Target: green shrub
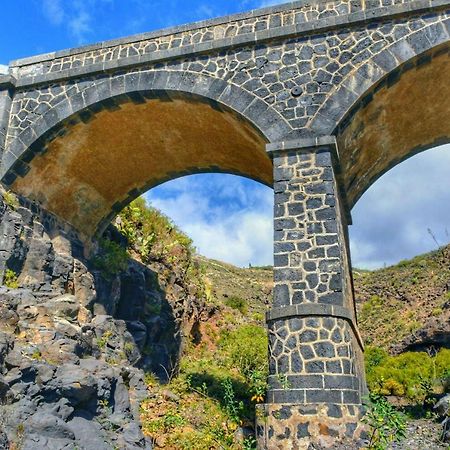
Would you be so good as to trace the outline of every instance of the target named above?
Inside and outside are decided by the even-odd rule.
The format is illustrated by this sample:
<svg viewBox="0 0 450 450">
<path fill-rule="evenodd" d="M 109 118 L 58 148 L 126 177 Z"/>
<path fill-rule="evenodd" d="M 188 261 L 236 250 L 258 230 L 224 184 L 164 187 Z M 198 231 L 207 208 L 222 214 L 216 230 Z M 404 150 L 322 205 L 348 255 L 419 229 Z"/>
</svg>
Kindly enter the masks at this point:
<svg viewBox="0 0 450 450">
<path fill-rule="evenodd" d="M 365 352 L 367 379 L 368 386 L 371 392 L 383 395 L 389 395 L 406 396 L 414 400 L 419 400 L 426 403 L 430 396 L 430 390 L 440 382 L 445 385 L 450 365 L 450 350 L 446 349 L 442 349 L 433 357 L 424 352 L 408 352 L 395 356 L 390 356 L 383 350 L 379 348 L 368 346 Z"/>
<path fill-rule="evenodd" d="M 227 378 L 222 381 L 223 394 L 223 398 L 225 410 L 230 420 L 236 424 L 240 424 L 241 420 L 240 418 L 244 408 L 243 402 L 236 399 L 236 397 L 231 379 Z"/>
<path fill-rule="evenodd" d="M 379 366 L 387 359 L 388 355 L 385 350 L 378 347 L 371 346 L 367 346 L 365 350 L 365 364 L 367 370 L 371 370 L 375 367 Z"/>
<path fill-rule="evenodd" d="M 450 349 L 442 348 L 437 354 L 435 358 L 435 366 L 436 376 L 442 383 L 445 392 L 450 392 Z"/>
<path fill-rule="evenodd" d="M 225 301 L 225 305 L 232 308 L 240 311 L 244 316 L 247 312 L 247 302 L 243 299 L 239 297 L 235 296 L 230 296 L 232 297 L 228 297 Z"/>
<path fill-rule="evenodd" d="M 370 426 L 369 448 L 377 450 L 385 450 L 391 443 L 400 441 L 405 437 L 406 429 L 406 420 L 405 416 L 397 411 L 384 397 L 372 393 L 369 398 L 367 404 L 367 412 L 362 421 Z"/>
<path fill-rule="evenodd" d="M 3 193 L 3 199 L 6 204 L 11 208 L 13 209 L 17 209 L 20 205 L 18 200 L 15 194 L 10 191 L 7 191 Z"/>
<path fill-rule="evenodd" d="M 5 272 L 4 276 L 3 283 L 6 287 L 13 289 L 17 289 L 19 287 L 18 278 L 17 274 L 11 269 L 7 269 Z"/>
<path fill-rule="evenodd" d="M 248 377 L 254 371 L 260 370 L 267 371 L 268 345 L 266 332 L 262 327 L 254 325 L 245 325 L 233 331 L 229 332 L 223 332 L 220 342 L 220 346 L 225 350 L 230 360 L 230 365 L 238 369 L 244 376 Z"/>
<path fill-rule="evenodd" d="M 166 216 L 156 209 L 148 206 L 144 198 L 141 197 L 135 200 L 122 210 L 116 223 L 117 228 L 126 236 L 131 247 L 140 254 L 144 262 L 154 258 L 158 259 L 164 256 L 168 256 L 178 247 L 185 256 L 191 257 L 195 251 L 191 239 L 184 233 Z"/>
<path fill-rule="evenodd" d="M 100 270 L 106 279 L 110 279 L 127 268 L 129 257 L 125 249 L 115 242 L 103 238 L 99 243 L 99 253 L 93 258 L 92 263 L 95 269 Z"/>
<path fill-rule="evenodd" d="M 191 239 L 184 233 L 166 216 L 156 209 L 148 206 L 144 198 L 140 197 L 132 202 L 122 210 L 115 222 L 116 228 L 128 239 L 128 249 L 132 256 L 137 257 L 145 264 L 156 262 L 164 264 L 168 269 L 167 273 L 159 271 L 160 277 L 170 277 L 169 271 L 175 268 L 178 275 L 184 279 L 185 283 L 190 285 L 197 290 L 191 293 L 200 298 L 211 299 L 211 290 L 206 281 L 201 265 L 194 260 L 195 250 Z"/>
</svg>

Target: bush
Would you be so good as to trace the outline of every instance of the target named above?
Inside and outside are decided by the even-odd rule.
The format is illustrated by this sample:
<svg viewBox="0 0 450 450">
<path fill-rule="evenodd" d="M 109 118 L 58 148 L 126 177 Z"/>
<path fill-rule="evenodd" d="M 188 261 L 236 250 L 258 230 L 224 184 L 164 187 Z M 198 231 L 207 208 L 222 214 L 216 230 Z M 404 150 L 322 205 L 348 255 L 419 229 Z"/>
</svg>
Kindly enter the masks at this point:
<svg viewBox="0 0 450 450">
<path fill-rule="evenodd" d="M 170 270 L 175 269 L 177 275 L 184 279 L 185 284 L 189 284 L 196 288 L 196 292 L 190 292 L 200 298 L 211 299 L 211 287 L 207 285 L 201 266 L 194 259 L 195 249 L 191 239 L 184 233 L 166 216 L 156 209 L 148 206 L 144 198 L 140 197 L 132 202 L 122 210 L 115 222 L 116 227 L 126 238 L 128 242 L 128 249 L 133 257 L 136 257 L 145 264 L 156 262 L 161 263 Z M 163 271 L 159 270 L 160 277 L 170 277 L 169 270 L 165 275 Z"/>
<path fill-rule="evenodd" d="M 448 374 L 448 367 L 450 367 L 450 350 L 446 349 L 442 349 L 433 357 L 424 352 L 406 352 L 397 356 L 390 356 L 383 350 L 375 347 L 367 346 L 365 353 L 367 380 L 368 386 L 371 392 L 383 395 L 387 395 L 406 396 L 414 400 L 426 401 L 430 394 L 430 390 L 440 382 L 444 384 Z"/>
<path fill-rule="evenodd" d="M 365 360 L 366 370 L 372 370 L 376 367 L 381 365 L 389 356 L 385 350 L 378 347 L 371 346 L 367 346 L 365 352 Z"/>
<path fill-rule="evenodd" d="M 4 201 L 10 208 L 15 210 L 16 209 L 20 206 L 19 202 L 15 194 L 10 191 L 7 191 L 3 193 L 3 199 Z"/>
<path fill-rule="evenodd" d="M 102 270 L 102 274 L 106 279 L 110 279 L 127 268 L 129 257 L 125 249 L 118 244 L 107 239 L 102 239 L 99 243 L 99 254 L 93 257 L 92 263 L 96 270 Z"/>
<path fill-rule="evenodd" d="M 268 346 L 268 342 L 266 332 L 263 328 L 255 325 L 245 325 L 233 331 L 229 332 L 223 332 L 220 342 L 220 346 L 226 351 L 230 360 L 230 365 L 237 368 L 245 377 L 249 377 L 253 371 L 263 370 L 267 370 Z"/>
<path fill-rule="evenodd" d="M 148 206 L 144 198 L 140 197 L 125 207 L 119 215 L 116 225 L 120 232 L 127 238 L 130 245 L 141 257 L 144 262 L 154 259 L 159 259 L 163 257 L 169 257 L 173 252 L 176 257 L 183 256 L 190 259 L 195 251 L 191 239 L 184 233 L 166 216 L 156 209 Z"/>
<path fill-rule="evenodd" d="M 11 269 L 7 269 L 4 275 L 3 284 L 9 288 L 13 289 L 17 289 L 19 287 L 18 278 L 17 274 L 12 270 Z"/>
<path fill-rule="evenodd" d="M 246 314 L 247 312 L 247 302 L 243 299 L 239 297 L 235 296 L 230 296 L 232 297 L 228 297 L 225 301 L 225 305 L 234 309 L 239 310 L 242 314 Z"/>
</svg>

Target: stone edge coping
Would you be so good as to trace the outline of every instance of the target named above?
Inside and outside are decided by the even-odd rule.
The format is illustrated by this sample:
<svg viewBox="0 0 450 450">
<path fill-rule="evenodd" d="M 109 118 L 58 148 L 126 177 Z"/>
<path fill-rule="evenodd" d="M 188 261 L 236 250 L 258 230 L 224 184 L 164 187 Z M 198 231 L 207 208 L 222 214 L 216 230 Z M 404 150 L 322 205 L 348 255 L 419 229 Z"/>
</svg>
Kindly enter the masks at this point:
<svg viewBox="0 0 450 450">
<path fill-rule="evenodd" d="M 334 305 L 315 303 L 302 303 L 302 304 L 283 306 L 285 307 L 274 307 L 266 312 L 266 322 L 278 320 L 299 317 L 309 317 L 313 316 L 341 318 L 347 320 L 351 324 L 357 340 L 363 351 L 364 349 L 364 343 L 355 323 L 354 314 L 346 307 L 339 305 Z"/>
<path fill-rule="evenodd" d="M 240 20 L 255 18 L 289 10 L 300 9 L 304 6 L 315 5 L 327 5 L 331 0 L 310 0 L 306 2 L 303 0 L 298 0 L 277 5 L 254 9 L 246 12 L 237 13 L 224 16 L 217 18 L 208 19 L 187 24 L 179 25 L 142 33 L 120 38 L 108 40 L 93 44 L 38 55 L 30 57 L 21 58 L 11 61 L 9 67 L 19 67 L 49 60 L 61 57 L 69 56 L 90 51 L 107 48 L 119 45 L 132 43 L 150 39 L 157 37 L 163 37 L 180 33 L 219 25 Z M 409 5 L 418 3 L 422 7 L 432 7 L 445 5 L 450 3 L 448 0 L 414 0 L 409 3 L 401 5 L 406 6 L 405 10 L 410 11 L 415 9 Z M 392 6 L 373 9 L 391 9 Z M 373 14 L 369 13 L 368 18 Z"/>
<path fill-rule="evenodd" d="M 16 83 L 16 78 L 11 75 L 7 74 L 3 75 L 0 75 L 0 89 L 6 89 L 11 87 L 15 87 Z"/>
<path fill-rule="evenodd" d="M 266 149 L 267 153 L 271 154 L 279 152 L 284 152 L 294 150 L 300 151 L 304 150 L 304 151 L 308 150 L 312 148 L 331 147 L 337 149 L 337 143 L 336 138 L 333 134 L 328 136 L 323 136 L 312 138 L 308 138 L 278 142 L 270 143 L 266 144 Z"/>
<path fill-rule="evenodd" d="M 304 4 L 304 0 L 296 0 L 298 1 L 286 2 L 280 5 L 276 5 L 223 16 L 164 28 L 120 38 L 112 39 L 93 44 L 86 45 L 38 55 L 30 57 L 19 58 L 10 62 L 9 67 L 19 67 L 45 61 L 51 60 L 56 58 L 70 56 L 81 53 L 112 47 L 119 45 L 134 43 L 158 37 L 164 37 L 184 32 L 191 31 L 224 24 L 231 22 L 259 17 L 292 9 L 300 9 Z M 331 0 L 309 0 L 308 4 L 327 4 Z"/>
<path fill-rule="evenodd" d="M 17 87 L 23 87 L 48 82 L 73 78 L 89 74 L 101 73 L 120 68 L 125 68 L 146 63 L 154 63 L 181 57 L 186 57 L 201 53 L 220 50 L 236 46 L 240 46 L 251 43 L 260 43 L 271 39 L 296 36 L 317 32 L 323 32 L 330 29 L 351 24 L 363 23 L 379 19 L 401 15 L 414 12 L 426 11 L 450 6 L 450 0 L 413 0 L 409 3 L 397 4 L 392 6 L 360 11 L 341 16 L 335 16 L 311 22 L 289 25 L 231 37 L 155 52 L 148 54 L 118 59 L 106 62 L 89 65 L 41 75 L 24 77 L 17 82 Z M 59 57 L 72 55 L 127 42 L 132 38 L 123 38 L 126 40 L 111 41 L 68 51 L 59 52 L 13 61 L 9 67 L 19 67 L 53 59 Z M 298 3 L 296 2 L 276 7 L 275 10 L 287 10 Z M 254 10 L 254 13 L 264 11 L 268 12 L 264 10 Z M 225 19 L 214 19 L 222 23 Z M 260 14 L 255 14 L 247 17 L 255 17 Z M 227 20 L 232 20 L 232 15 Z M 315 0 L 320 2 L 325 0 Z"/>
</svg>

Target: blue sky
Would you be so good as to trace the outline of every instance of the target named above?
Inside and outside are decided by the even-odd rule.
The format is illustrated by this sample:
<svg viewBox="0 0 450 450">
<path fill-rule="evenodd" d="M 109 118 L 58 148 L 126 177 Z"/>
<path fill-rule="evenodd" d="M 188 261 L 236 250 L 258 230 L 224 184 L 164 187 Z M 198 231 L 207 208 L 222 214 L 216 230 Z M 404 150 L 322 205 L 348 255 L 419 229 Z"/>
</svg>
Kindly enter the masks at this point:
<svg viewBox="0 0 450 450">
<path fill-rule="evenodd" d="M 143 32 L 174 25 L 238 12 L 282 2 L 258 0 L 240 0 L 233 2 L 222 0 L 161 0 L 157 1 L 139 0 L 16 0 L 3 2 L 2 9 L 4 19 L 0 31 L 0 72 L 10 60 Z M 368 268 L 381 267 L 435 248 L 436 244 L 427 230 L 431 230 L 440 244 L 450 241 L 450 210 L 447 206 L 450 198 L 450 178 L 447 171 L 450 166 L 450 146 L 444 146 L 418 155 L 396 167 L 379 180 L 362 198 L 353 210 L 353 225 L 350 231 L 353 262 L 355 266 Z M 263 265 L 272 263 L 272 190 L 249 180 L 233 176 L 213 174 L 188 177 L 167 183 L 149 192 L 146 198 L 168 215 L 194 239 L 195 244 L 202 254 L 241 265 Z"/>
<path fill-rule="evenodd" d="M 1 31 L 1 39 L 0 59 L 3 64 L 14 59 L 95 42 L 153 30 L 169 26 L 230 14 L 276 3 L 284 3 L 280 1 L 250 0 L 229 1 L 225 0 L 155 0 L 4 0 L 2 4 L 3 21 Z"/>
</svg>

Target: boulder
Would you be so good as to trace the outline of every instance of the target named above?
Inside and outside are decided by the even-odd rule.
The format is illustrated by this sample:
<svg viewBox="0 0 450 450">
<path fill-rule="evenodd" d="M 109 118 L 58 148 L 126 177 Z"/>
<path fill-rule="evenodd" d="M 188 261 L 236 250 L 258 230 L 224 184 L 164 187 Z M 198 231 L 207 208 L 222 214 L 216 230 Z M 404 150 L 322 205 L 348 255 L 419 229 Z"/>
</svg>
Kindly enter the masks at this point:
<svg viewBox="0 0 450 450">
<path fill-rule="evenodd" d="M 447 394 L 442 398 L 438 401 L 434 407 L 434 409 L 439 416 L 441 417 L 445 417 L 450 415 L 450 394 Z"/>
<path fill-rule="evenodd" d="M 65 439 L 74 440 L 75 436 L 73 432 L 67 424 L 61 419 L 56 416 L 47 413 L 39 412 L 31 417 L 26 424 L 26 434 L 35 434 L 43 437 Z"/>
</svg>

